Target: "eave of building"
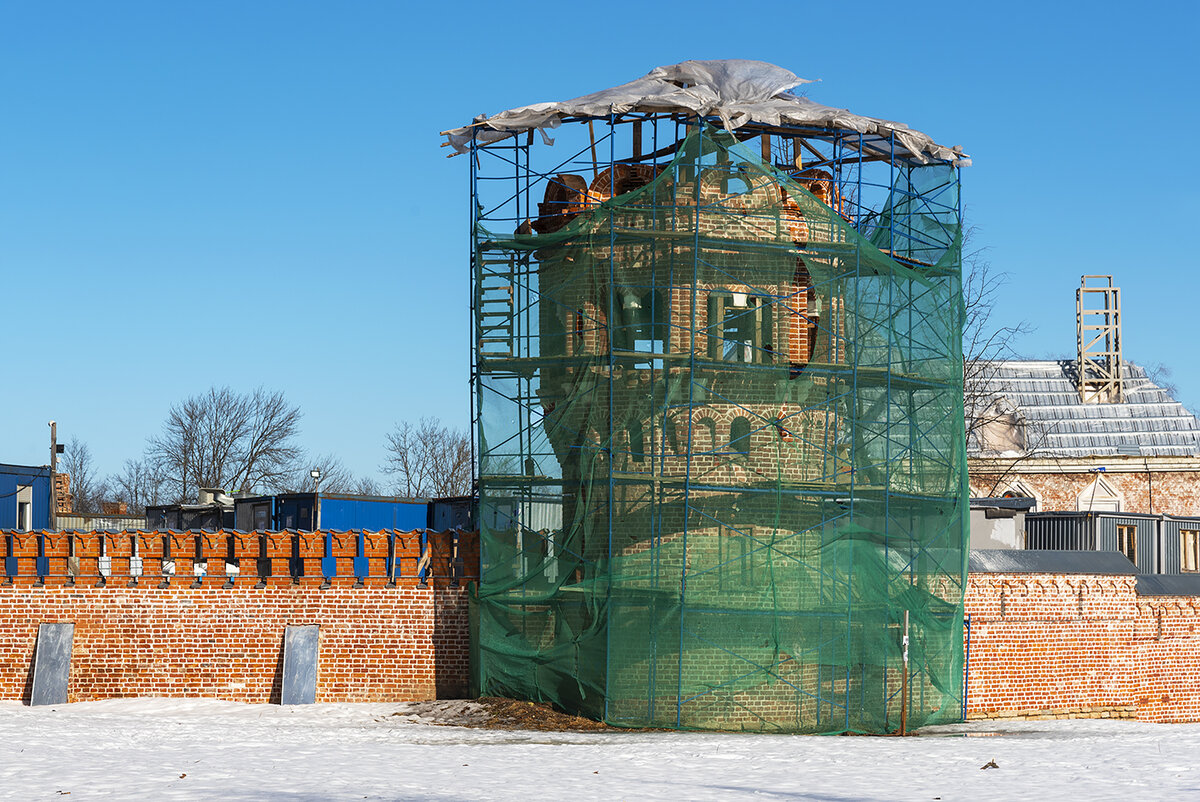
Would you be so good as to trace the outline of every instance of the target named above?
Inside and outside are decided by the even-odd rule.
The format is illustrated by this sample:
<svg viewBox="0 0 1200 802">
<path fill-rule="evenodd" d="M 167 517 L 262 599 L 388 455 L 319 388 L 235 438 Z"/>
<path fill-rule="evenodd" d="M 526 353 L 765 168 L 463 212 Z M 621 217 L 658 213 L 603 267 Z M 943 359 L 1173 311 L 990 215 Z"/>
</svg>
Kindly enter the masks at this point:
<svg viewBox="0 0 1200 802">
<path fill-rule="evenodd" d="M 1097 472 L 1097 468 L 1103 467 L 1105 473 L 1183 472 L 1200 472 L 1200 457 L 1117 455 L 1113 456 L 1070 457 L 1031 457 L 1027 456 L 1001 457 L 968 456 L 968 472 L 973 475 L 982 475 L 1002 472 L 1012 474 L 1068 474 Z"/>
</svg>

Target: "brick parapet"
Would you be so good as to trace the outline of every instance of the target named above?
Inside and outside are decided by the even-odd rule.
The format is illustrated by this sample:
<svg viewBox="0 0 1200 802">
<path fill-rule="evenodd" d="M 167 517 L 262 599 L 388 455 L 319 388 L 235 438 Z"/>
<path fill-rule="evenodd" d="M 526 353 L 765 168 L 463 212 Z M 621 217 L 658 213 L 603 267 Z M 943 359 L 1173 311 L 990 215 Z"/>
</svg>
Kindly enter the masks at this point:
<svg viewBox="0 0 1200 802">
<path fill-rule="evenodd" d="M 239 532 L 231 530 L 89 532 L 0 530 L 0 549 L 5 557 L 0 582 L 23 585 L 125 582 L 208 585 L 215 583 L 315 586 L 337 584 L 383 585 L 432 583 L 440 587 L 454 587 L 477 577 L 478 551 L 476 532 L 419 530 L 341 531 L 302 532 L 292 531 Z"/>
</svg>

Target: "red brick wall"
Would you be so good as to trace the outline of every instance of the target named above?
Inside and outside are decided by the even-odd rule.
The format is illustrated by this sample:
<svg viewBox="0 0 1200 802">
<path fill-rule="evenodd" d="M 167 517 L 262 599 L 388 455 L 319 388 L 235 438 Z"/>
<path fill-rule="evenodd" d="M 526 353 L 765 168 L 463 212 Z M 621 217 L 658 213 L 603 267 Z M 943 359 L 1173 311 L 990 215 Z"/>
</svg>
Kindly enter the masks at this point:
<svg viewBox="0 0 1200 802">
<path fill-rule="evenodd" d="M 49 534 L 50 574 L 42 583 L 33 575 L 37 533 L 14 537 L 19 572 L 0 592 L 0 699 L 29 699 L 32 660 L 39 623 L 75 622 L 69 693 L 71 701 L 132 696 L 201 696 L 249 702 L 278 701 L 284 631 L 288 625 L 320 625 L 317 701 L 387 701 L 461 697 L 469 691 L 469 638 L 467 581 L 474 579 L 477 549 L 475 536 L 429 533 L 430 575 L 422 588 L 415 573 L 420 553 L 419 533 L 400 533 L 395 553 L 402 558 L 402 573 L 391 588 L 385 576 L 366 576 L 360 588 L 348 565 L 354 556 L 353 541 L 342 532 L 335 547 L 339 574 L 323 588 L 320 568 L 321 534 L 304 536 L 308 544 L 302 551 L 306 576 L 294 585 L 286 567 L 291 545 L 270 555 L 283 569 L 257 588 L 258 535 L 239 534 L 235 553 L 241 572 L 229 588 L 225 586 L 225 533 L 210 533 L 201 544 L 209 559 L 209 576 L 197 587 L 192 586 L 193 533 L 174 533 L 184 544 L 174 550 L 176 574 L 164 588 L 159 567 L 162 533 L 139 533 L 145 574 L 130 587 L 128 534 L 110 538 L 107 548 L 114 571 L 100 587 L 95 533 L 81 533 L 75 542 L 80 568 L 69 585 L 66 535 Z M 372 533 L 376 545 L 366 551 L 372 574 L 382 573 L 387 533 Z M 458 583 L 452 571 L 456 541 L 467 571 Z"/>
<path fill-rule="evenodd" d="M 1022 574 L 971 574 L 964 603 L 971 618 L 968 682 L 968 718 L 1113 717 L 1163 722 L 1200 721 L 1200 689 L 1195 680 L 1200 668 L 1200 597 L 1157 597 L 1136 595 L 1136 580 L 1130 576 Z"/>
</svg>

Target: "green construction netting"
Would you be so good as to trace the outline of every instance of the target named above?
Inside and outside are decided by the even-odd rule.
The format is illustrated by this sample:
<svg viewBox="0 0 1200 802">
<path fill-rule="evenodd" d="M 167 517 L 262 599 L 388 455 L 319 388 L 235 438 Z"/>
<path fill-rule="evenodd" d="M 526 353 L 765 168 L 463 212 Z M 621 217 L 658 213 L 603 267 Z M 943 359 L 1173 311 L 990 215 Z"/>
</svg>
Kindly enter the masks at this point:
<svg viewBox="0 0 1200 802">
<path fill-rule="evenodd" d="M 480 225 L 474 235 L 477 383 L 482 575 L 477 591 L 476 668 L 479 693 L 541 700 L 621 726 L 806 732 L 887 731 L 899 726 L 905 677 L 901 637 L 907 611 L 910 637 L 906 709 L 909 726 L 958 720 L 961 708 L 966 509 L 961 340 L 962 310 L 957 176 L 950 166 L 897 167 L 890 200 L 860 233 L 844 219 L 829 185 L 788 179 L 728 133 L 693 127 L 668 165 L 611 168 L 616 195 L 542 205 L 561 212 L 559 224 L 535 233 L 495 236 Z"/>
</svg>

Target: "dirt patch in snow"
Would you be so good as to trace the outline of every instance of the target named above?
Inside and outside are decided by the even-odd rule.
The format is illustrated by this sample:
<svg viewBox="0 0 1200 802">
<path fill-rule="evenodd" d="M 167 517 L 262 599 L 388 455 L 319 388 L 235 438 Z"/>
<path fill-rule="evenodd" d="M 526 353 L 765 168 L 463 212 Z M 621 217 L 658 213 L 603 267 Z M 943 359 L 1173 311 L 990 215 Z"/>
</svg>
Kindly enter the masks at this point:
<svg viewBox="0 0 1200 802">
<path fill-rule="evenodd" d="M 493 697 L 487 697 L 474 700 L 445 700 L 405 703 L 402 710 L 392 714 L 417 723 L 490 729 L 503 729 L 564 732 L 573 731 L 599 731 L 620 729 L 587 718 L 563 713 L 547 704 Z"/>
</svg>

